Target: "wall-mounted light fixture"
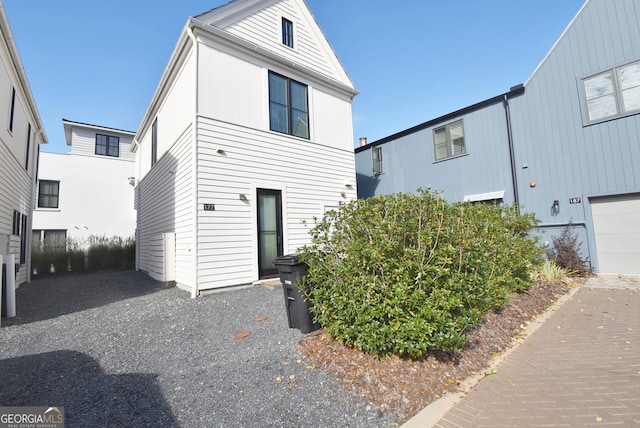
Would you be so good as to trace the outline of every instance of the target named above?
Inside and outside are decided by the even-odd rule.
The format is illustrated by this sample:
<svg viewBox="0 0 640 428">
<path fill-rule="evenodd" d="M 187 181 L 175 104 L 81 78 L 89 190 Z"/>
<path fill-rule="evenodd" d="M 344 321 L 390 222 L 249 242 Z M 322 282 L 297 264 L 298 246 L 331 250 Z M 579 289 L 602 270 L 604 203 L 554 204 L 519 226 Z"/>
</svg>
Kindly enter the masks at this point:
<svg viewBox="0 0 640 428">
<path fill-rule="evenodd" d="M 128 179 L 129 185 L 132 185 L 130 186 L 135 187 L 135 177 L 129 177 Z"/>
<path fill-rule="evenodd" d="M 216 152 L 221 155 L 224 155 L 225 153 L 225 151 L 224 150 L 219 148 Z"/>
<path fill-rule="evenodd" d="M 553 204 L 551 208 L 551 214 L 552 216 L 556 216 L 558 215 L 560 211 L 559 202 L 558 200 L 554 200 Z"/>
<path fill-rule="evenodd" d="M 243 201 L 247 201 L 248 199 L 246 195 L 247 194 L 244 194 L 240 193 L 239 196 L 239 200 Z"/>
</svg>

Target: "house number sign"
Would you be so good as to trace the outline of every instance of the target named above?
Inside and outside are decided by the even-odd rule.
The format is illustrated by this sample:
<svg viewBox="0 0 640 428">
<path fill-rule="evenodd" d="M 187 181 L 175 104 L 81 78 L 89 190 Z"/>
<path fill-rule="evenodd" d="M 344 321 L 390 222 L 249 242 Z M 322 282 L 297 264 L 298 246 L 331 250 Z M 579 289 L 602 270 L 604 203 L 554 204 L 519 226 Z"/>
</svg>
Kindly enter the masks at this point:
<svg viewBox="0 0 640 428">
<path fill-rule="evenodd" d="M 215 211 L 215 204 L 204 204 L 204 211 Z"/>
<path fill-rule="evenodd" d="M 573 197 L 575 198 L 570 198 L 569 201 L 570 204 L 580 204 L 581 202 L 581 198 L 579 197 Z"/>
</svg>

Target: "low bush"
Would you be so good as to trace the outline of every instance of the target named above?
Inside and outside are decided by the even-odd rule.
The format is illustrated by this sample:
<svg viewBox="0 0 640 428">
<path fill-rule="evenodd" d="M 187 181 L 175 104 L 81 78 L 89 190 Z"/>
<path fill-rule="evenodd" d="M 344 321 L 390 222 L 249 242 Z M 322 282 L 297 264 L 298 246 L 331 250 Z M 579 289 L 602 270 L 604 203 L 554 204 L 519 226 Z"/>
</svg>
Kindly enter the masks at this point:
<svg viewBox="0 0 640 428">
<path fill-rule="evenodd" d="M 546 259 L 543 264 L 534 271 L 533 276 L 534 280 L 551 281 L 555 281 L 568 282 L 568 278 L 575 273 L 563 267 L 557 265 L 553 260 Z"/>
<path fill-rule="evenodd" d="M 328 212 L 311 231 L 312 243 L 300 249 L 301 259 L 310 266 L 303 288 L 312 305 L 315 320 L 325 327 L 328 334 L 350 346 L 380 356 L 392 354 L 417 358 L 430 350 L 449 351 L 460 348 L 465 344 L 467 332 L 478 323 L 484 313 L 505 303 L 512 291 L 525 289 L 532 284 L 531 269 L 542 261 L 542 249 L 527 234 L 537 223 L 532 215 L 518 216 L 513 207 L 465 203 L 449 204 L 440 196 L 421 189 L 417 194 L 399 194 L 378 196 L 341 205 L 340 209 Z"/>
<path fill-rule="evenodd" d="M 552 261 L 558 266 L 565 269 L 573 276 L 583 276 L 591 274 L 592 270 L 587 265 L 586 261 L 580 257 L 581 242 L 579 240 L 577 233 L 575 233 L 573 224 L 569 223 L 559 236 L 552 238 L 553 247 L 547 251 L 547 258 Z"/>
</svg>

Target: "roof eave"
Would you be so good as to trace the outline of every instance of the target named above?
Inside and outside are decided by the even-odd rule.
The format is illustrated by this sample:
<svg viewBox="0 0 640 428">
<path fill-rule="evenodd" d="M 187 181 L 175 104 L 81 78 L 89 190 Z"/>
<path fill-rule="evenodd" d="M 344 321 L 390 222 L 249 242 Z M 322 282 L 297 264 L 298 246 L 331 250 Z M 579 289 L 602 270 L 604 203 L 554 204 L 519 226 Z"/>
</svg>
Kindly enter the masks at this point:
<svg viewBox="0 0 640 428">
<path fill-rule="evenodd" d="M 0 0 L 0 29 L 10 53 L 10 56 L 24 92 L 26 95 L 29 106 L 28 107 L 36 122 L 36 133 L 40 133 L 42 144 L 48 144 L 48 139 L 29 84 L 24 67 L 21 61 L 20 57 L 6 14 L 4 6 Z"/>
</svg>

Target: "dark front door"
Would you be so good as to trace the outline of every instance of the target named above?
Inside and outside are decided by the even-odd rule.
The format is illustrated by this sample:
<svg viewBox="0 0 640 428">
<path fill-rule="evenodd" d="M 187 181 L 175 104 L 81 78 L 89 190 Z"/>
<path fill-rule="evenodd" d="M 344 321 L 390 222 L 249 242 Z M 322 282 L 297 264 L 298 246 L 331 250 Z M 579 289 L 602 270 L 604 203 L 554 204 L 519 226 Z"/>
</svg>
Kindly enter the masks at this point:
<svg viewBox="0 0 640 428">
<path fill-rule="evenodd" d="M 258 219 L 258 258 L 260 279 L 271 276 L 275 276 L 279 273 L 274 263 L 275 259 L 283 254 L 282 215 L 282 204 L 281 191 L 277 190 L 263 189 L 257 189 L 258 209 L 257 217 Z"/>
</svg>

